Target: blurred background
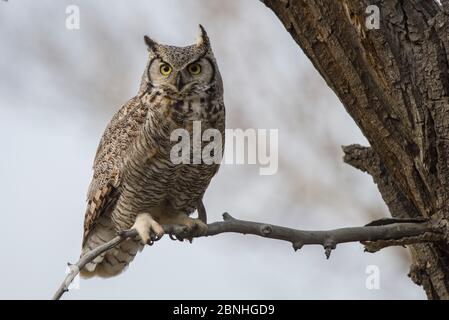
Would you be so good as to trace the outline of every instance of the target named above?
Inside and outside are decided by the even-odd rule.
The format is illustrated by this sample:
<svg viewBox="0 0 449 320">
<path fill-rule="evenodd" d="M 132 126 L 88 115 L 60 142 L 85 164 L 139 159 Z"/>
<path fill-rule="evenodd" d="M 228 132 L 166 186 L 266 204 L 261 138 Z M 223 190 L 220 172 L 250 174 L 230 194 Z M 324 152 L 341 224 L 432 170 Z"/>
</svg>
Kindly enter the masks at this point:
<svg viewBox="0 0 449 320">
<path fill-rule="evenodd" d="M 219 221 L 224 210 L 238 218 L 265 222 L 304 229 L 326 229 L 361 225 L 389 214 L 371 178 L 343 163 L 341 145 L 367 142 L 334 94 L 327 86 L 273 13 L 258 0 L 213 0 L 55 1 L 10 0 L 0 2 L 0 173 L 1 227 L 0 299 L 49 299 L 65 277 L 66 262 L 75 262 L 79 256 L 86 194 L 91 177 L 91 166 L 101 134 L 115 111 L 137 92 L 147 55 L 142 35 L 147 34 L 162 43 L 182 46 L 195 42 L 199 22 L 206 27 L 224 80 L 228 128 L 279 129 L 279 169 L 277 175 L 261 176 L 257 165 L 223 165 L 206 193 L 205 202 L 210 221 Z M 320 246 L 307 246 L 295 253 L 288 243 L 235 234 L 225 234 L 213 237 L 197 239 L 192 244 L 172 241 L 167 237 L 139 254 L 126 272 L 112 279 L 81 280 L 80 289 L 64 294 L 64 299 L 359 299 L 424 299 L 425 293 L 407 277 L 410 259 L 406 248 L 389 248 L 375 254 L 364 253 L 360 243 L 339 245 L 327 261 Z M 80 13 L 80 30 L 70 30 L 65 27 L 67 5 L 78 5 Z M 367 271 L 373 264 L 380 270 L 380 288 L 371 290 L 366 287 Z"/>
</svg>

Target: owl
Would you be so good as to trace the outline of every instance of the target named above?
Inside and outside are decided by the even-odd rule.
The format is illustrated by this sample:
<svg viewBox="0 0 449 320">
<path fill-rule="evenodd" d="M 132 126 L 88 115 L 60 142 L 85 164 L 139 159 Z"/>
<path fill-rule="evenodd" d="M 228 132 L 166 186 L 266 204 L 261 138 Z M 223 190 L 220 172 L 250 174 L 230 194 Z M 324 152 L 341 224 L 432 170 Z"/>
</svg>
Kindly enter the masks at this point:
<svg viewBox="0 0 449 320">
<path fill-rule="evenodd" d="M 122 272 L 151 239 L 150 234 L 160 238 L 164 232 L 162 225 L 167 224 L 182 225 L 200 232 L 207 230 L 205 213 L 202 198 L 212 178 L 219 168 L 219 163 L 206 164 L 203 160 L 198 163 L 180 163 L 172 161 L 171 150 L 177 142 L 170 138 L 175 129 L 185 129 L 192 137 L 193 123 L 200 120 L 201 132 L 213 128 L 221 135 L 224 146 L 225 114 L 222 79 L 205 29 L 200 25 L 198 39 L 194 45 L 179 47 L 160 44 L 145 35 L 144 39 L 149 55 L 138 93 L 118 110 L 106 128 L 99 144 L 93 164 L 93 177 L 88 190 L 81 255 L 114 238 L 119 231 L 134 228 L 139 233 L 135 239 L 127 239 L 119 245 L 99 256 L 81 270 L 81 276 L 86 278 L 94 276 L 111 277 Z M 196 209 L 199 213 L 199 218 L 190 217 Z"/>
</svg>

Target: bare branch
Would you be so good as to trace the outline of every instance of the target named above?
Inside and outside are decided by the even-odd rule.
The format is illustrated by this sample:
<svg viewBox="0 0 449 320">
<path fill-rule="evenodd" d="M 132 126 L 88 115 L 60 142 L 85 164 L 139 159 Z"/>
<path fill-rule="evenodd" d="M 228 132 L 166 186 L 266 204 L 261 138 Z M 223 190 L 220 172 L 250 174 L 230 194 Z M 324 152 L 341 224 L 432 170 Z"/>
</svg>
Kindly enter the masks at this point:
<svg viewBox="0 0 449 320">
<path fill-rule="evenodd" d="M 304 245 L 321 245 L 325 250 L 326 257 L 329 258 L 331 251 L 336 248 L 337 244 L 352 242 L 363 242 L 367 247 L 367 251 L 376 251 L 387 246 L 440 241 L 445 238 L 437 229 L 427 222 L 418 220 L 414 222 L 406 219 L 403 223 L 398 220 L 393 223 L 378 225 L 371 225 L 360 227 L 352 227 L 323 231 L 312 231 L 300 230 L 269 224 L 235 219 L 229 213 L 223 213 L 224 221 L 208 224 L 208 230 L 204 235 L 183 226 L 167 225 L 163 226 L 165 233 L 180 239 L 218 235 L 222 233 L 233 233 L 248 234 L 290 242 L 295 251 L 299 249 Z M 84 266 L 98 256 L 129 238 L 137 236 L 137 231 L 132 229 L 123 231 L 110 241 L 92 250 L 82 257 L 77 263 L 70 265 L 71 271 L 66 277 L 53 297 L 56 301 L 67 291 L 70 284 Z"/>
</svg>

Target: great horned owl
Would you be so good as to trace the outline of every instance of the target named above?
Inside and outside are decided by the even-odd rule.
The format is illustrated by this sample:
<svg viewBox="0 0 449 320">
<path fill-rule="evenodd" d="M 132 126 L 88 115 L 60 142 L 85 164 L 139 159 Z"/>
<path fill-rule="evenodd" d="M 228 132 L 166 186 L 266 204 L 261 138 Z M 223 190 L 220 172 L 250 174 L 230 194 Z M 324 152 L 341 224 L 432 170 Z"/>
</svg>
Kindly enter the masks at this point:
<svg viewBox="0 0 449 320">
<path fill-rule="evenodd" d="M 219 164 L 207 164 L 202 161 L 198 164 L 175 164 L 170 157 L 170 152 L 174 142 L 170 140 L 171 131 L 182 127 L 192 134 L 192 122 L 201 121 L 201 131 L 212 128 L 217 129 L 221 135 L 224 145 L 225 115 L 222 79 L 207 34 L 200 24 L 200 33 L 196 44 L 184 47 L 178 47 L 159 44 L 148 37 L 144 37 L 149 53 L 149 58 L 142 79 L 138 94 L 127 102 L 114 116 L 105 131 L 98 147 L 93 166 L 94 173 L 88 192 L 81 255 L 115 237 L 118 231 L 133 228 L 137 229 L 139 236 L 135 239 L 129 239 L 98 257 L 80 272 L 83 277 L 97 276 L 108 277 L 116 275 L 123 271 L 149 240 L 150 232 L 160 237 L 163 233 L 162 224 L 178 224 L 203 230 L 207 227 L 202 220 L 188 217 L 197 209 L 202 206 L 202 197 L 212 178 L 219 168 Z"/>
</svg>

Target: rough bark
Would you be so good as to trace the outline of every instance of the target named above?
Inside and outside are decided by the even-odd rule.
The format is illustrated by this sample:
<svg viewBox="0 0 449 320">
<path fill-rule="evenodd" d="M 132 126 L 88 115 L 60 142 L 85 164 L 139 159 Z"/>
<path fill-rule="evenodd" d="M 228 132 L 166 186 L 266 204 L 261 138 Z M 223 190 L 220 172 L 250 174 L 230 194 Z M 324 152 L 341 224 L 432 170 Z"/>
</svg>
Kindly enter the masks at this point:
<svg viewBox="0 0 449 320">
<path fill-rule="evenodd" d="M 338 97 L 370 143 L 370 147 L 352 146 L 344 148 L 346 162 L 372 175 L 393 217 L 427 217 L 446 234 L 446 241 L 436 244 L 419 244 L 410 246 L 413 260 L 410 275 L 414 282 L 423 286 L 429 299 L 449 299 L 449 252 L 447 242 L 449 231 L 449 61 L 449 1 L 444 0 L 442 7 L 433 0 L 313 0 L 264 0 L 265 4 L 277 15 L 285 27 Z M 366 28 L 366 8 L 370 5 L 377 5 L 380 9 L 380 29 L 370 30 Z"/>
</svg>

